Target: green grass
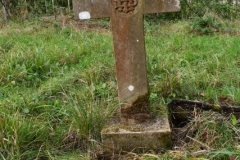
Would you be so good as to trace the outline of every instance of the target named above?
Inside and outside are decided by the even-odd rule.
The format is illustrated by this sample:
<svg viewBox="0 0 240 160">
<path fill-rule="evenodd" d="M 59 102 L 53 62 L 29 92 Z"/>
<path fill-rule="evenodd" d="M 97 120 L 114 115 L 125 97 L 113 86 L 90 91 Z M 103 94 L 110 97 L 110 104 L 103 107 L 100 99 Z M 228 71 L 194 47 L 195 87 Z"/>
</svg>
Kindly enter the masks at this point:
<svg viewBox="0 0 240 160">
<path fill-rule="evenodd" d="M 50 24 L 46 27 L 40 20 L 31 22 L 19 23 L 12 22 L 0 31 L 0 133 L 0 157 L 10 160 L 23 159 L 89 159 L 95 150 L 99 150 L 100 132 L 104 124 L 119 106 L 117 96 L 117 87 L 115 75 L 113 50 L 111 33 L 105 30 L 95 31 L 94 29 L 88 30 L 81 29 L 77 30 L 72 27 L 61 28 L 59 24 Z M 220 103 L 219 97 L 227 97 L 230 104 L 240 105 L 240 74 L 240 38 L 226 33 L 217 33 L 210 35 L 200 35 L 192 33 L 189 21 L 173 22 L 165 22 L 150 24 L 146 21 L 146 46 L 149 83 L 151 92 L 150 99 L 152 106 L 160 105 L 162 113 L 168 102 L 175 98 L 195 99 L 213 103 Z M 222 127 L 204 117 L 199 131 L 205 130 L 213 140 L 216 136 L 219 143 L 209 146 L 215 150 L 206 157 L 214 158 L 218 156 L 225 156 L 229 154 L 228 149 L 238 156 L 240 151 L 236 147 L 240 142 L 235 140 L 233 129 L 239 130 L 239 126 L 229 127 L 228 120 Z M 138 158 L 153 159 L 159 155 L 139 155 Z M 194 148 L 196 152 L 201 147 L 194 143 L 184 149 Z M 194 138 L 200 141 L 203 135 L 199 132 Z M 234 146 L 222 145 L 227 138 L 229 144 L 235 143 Z M 199 94 L 204 93 L 204 98 Z M 165 158 L 170 157 L 166 153 Z M 207 141 L 202 142 L 207 145 Z"/>
<path fill-rule="evenodd" d="M 218 102 L 218 96 L 227 96 L 237 104 L 239 104 L 239 91 L 237 91 L 239 87 L 238 77 L 239 67 L 239 58 L 240 48 L 239 44 L 240 40 L 238 36 L 231 36 L 227 35 L 223 36 L 220 34 L 209 36 L 196 36 L 187 32 L 188 31 L 182 30 L 178 31 L 178 27 L 173 31 L 166 30 L 180 24 L 173 24 L 173 26 L 167 25 L 169 28 L 158 29 L 159 35 L 154 37 L 153 34 L 147 34 L 146 44 L 148 56 L 150 83 L 154 85 L 153 89 L 158 88 L 158 95 L 166 97 L 177 97 L 195 99 L 199 99 L 200 93 L 205 93 L 206 96 L 204 100 L 212 99 L 216 102 Z"/>
<path fill-rule="evenodd" d="M 14 28 L 10 28 L 9 34 L 0 36 L 1 55 L 0 78 L 1 82 L 0 91 L 1 98 L 0 102 L 1 108 L 1 130 L 0 135 L 5 138 L 0 143 L 2 154 L 6 159 L 35 159 L 32 157 L 47 157 L 55 154 L 55 150 L 74 149 L 75 145 L 70 142 L 64 142 L 67 138 L 68 133 L 75 133 L 82 139 L 89 138 L 99 139 L 99 133 L 106 119 L 117 106 L 117 95 L 115 78 L 113 70 L 114 66 L 111 46 L 108 44 L 111 39 L 110 35 L 106 36 L 92 32 L 83 31 L 79 33 L 70 28 L 63 29 L 51 27 L 50 29 L 45 29 L 40 27 L 35 30 L 31 30 L 27 32 L 16 32 Z"/>
</svg>

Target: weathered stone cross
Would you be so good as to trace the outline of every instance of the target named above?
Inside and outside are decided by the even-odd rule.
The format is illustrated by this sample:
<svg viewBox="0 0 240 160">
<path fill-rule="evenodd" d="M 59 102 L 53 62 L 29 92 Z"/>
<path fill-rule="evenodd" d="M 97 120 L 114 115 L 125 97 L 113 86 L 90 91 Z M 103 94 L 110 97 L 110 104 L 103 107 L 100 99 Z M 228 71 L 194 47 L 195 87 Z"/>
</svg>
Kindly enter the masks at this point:
<svg viewBox="0 0 240 160">
<path fill-rule="evenodd" d="M 151 13 L 170 12 L 176 12 L 180 10 L 180 0 L 73 0 L 73 3 L 75 18 L 84 19 L 110 17 L 113 36 L 116 68 L 119 100 L 121 104 L 121 124 L 139 124 L 144 123 L 150 119 L 148 101 L 149 94 L 147 77 L 146 60 L 145 47 L 143 14 Z"/>
</svg>

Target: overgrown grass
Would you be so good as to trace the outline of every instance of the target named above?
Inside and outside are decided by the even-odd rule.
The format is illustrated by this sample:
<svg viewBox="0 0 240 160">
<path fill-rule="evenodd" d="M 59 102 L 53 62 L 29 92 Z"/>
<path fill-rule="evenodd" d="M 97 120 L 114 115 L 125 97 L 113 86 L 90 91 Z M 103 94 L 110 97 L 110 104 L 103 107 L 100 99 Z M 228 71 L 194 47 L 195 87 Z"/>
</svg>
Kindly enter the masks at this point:
<svg viewBox="0 0 240 160">
<path fill-rule="evenodd" d="M 193 99 L 199 99 L 200 93 L 205 93 L 204 101 L 213 100 L 217 103 L 220 96 L 228 96 L 235 104 L 239 104 L 239 90 L 238 92 L 239 85 L 238 81 L 239 63 L 238 59 L 239 59 L 240 48 L 239 43 L 240 40 L 238 36 L 234 36 L 218 34 L 207 36 L 209 35 L 198 36 L 193 34 L 189 34 L 189 32 L 187 24 L 181 22 L 176 24 L 165 24 L 165 27 L 161 28 L 161 25 L 158 30 L 152 33 L 147 33 L 146 43 L 148 56 L 150 85 L 153 85 L 152 90 L 157 93 L 160 97 L 174 98 L 177 97 Z M 185 25 L 182 29 L 181 27 Z"/>
<path fill-rule="evenodd" d="M 82 139 L 99 139 L 99 133 L 105 121 L 118 104 L 115 78 L 113 70 L 114 66 L 111 46 L 109 42 L 111 39 L 110 35 L 97 34 L 93 32 L 82 31 L 79 33 L 70 28 L 63 29 L 51 27 L 49 30 L 37 26 L 36 30 L 32 29 L 25 32 L 18 32 L 14 28 L 10 28 L 9 34 L 0 36 L 0 47 L 1 52 L 0 56 L 1 62 L 0 73 L 1 87 L 0 91 L 1 99 L 0 103 L 1 107 L 1 153 L 5 159 L 31 159 L 59 155 L 58 150 L 73 149 L 79 146 Z M 74 141 L 76 137 L 78 142 Z"/>
<path fill-rule="evenodd" d="M 46 25 L 42 22 L 35 21 L 22 24 L 11 23 L 0 31 L 0 43 L 0 157 L 11 160 L 22 159 L 63 159 L 69 155 L 78 159 L 88 158 L 92 151 L 87 152 L 90 148 L 95 148 L 100 140 L 100 132 L 107 119 L 111 116 L 118 107 L 117 90 L 115 75 L 113 51 L 110 32 L 80 29 L 75 30 L 79 26 L 62 28 L 58 23 Z M 240 70 L 240 38 L 227 33 L 215 33 L 211 35 L 201 35 L 193 33 L 189 22 L 180 21 L 175 23 L 165 22 L 150 24 L 146 21 L 146 46 L 149 82 L 151 93 L 150 98 L 151 104 L 158 104 L 164 108 L 174 98 L 196 99 L 214 103 L 221 103 L 218 98 L 223 97 L 228 98 L 228 103 L 238 105 L 240 104 L 239 74 Z M 231 144 L 234 140 L 234 133 L 223 132 L 228 128 L 218 129 L 215 123 L 211 124 L 208 120 L 200 123 L 207 128 L 207 133 L 214 132 L 213 136 L 217 136 L 219 143 L 214 146 L 215 151 L 207 157 L 218 156 L 219 152 L 230 147 L 226 145 L 221 145 L 221 141 L 228 139 Z M 230 150 L 238 154 L 237 148 L 233 146 Z M 151 159 L 151 155 L 144 155 L 145 159 Z M 201 137 L 192 137 L 201 141 Z M 197 144 L 192 144 L 192 147 L 197 147 Z M 172 156 L 163 155 L 167 158 Z"/>
</svg>

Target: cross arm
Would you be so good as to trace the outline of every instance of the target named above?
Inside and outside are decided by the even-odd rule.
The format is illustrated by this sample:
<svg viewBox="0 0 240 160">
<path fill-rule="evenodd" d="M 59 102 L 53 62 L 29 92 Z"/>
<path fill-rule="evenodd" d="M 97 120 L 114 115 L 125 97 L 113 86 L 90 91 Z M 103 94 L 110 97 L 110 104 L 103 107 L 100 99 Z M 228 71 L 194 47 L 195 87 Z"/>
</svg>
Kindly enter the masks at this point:
<svg viewBox="0 0 240 160">
<path fill-rule="evenodd" d="M 73 7 L 74 15 L 75 19 L 79 19 L 79 14 L 80 12 L 84 12 L 86 11 L 90 13 L 92 19 L 93 18 L 99 18 L 110 17 L 111 9 L 110 10 L 110 5 L 111 1 L 109 0 L 73 0 Z"/>
<path fill-rule="evenodd" d="M 111 15 L 111 0 L 73 0 L 73 5 L 74 15 L 75 19 L 79 19 L 79 13 L 82 12 L 86 11 L 90 13 L 91 18 L 99 18 L 110 17 Z M 176 12 L 180 11 L 180 0 L 145 0 L 144 10 L 144 14 L 151 13 L 155 13 L 172 12 Z"/>
</svg>

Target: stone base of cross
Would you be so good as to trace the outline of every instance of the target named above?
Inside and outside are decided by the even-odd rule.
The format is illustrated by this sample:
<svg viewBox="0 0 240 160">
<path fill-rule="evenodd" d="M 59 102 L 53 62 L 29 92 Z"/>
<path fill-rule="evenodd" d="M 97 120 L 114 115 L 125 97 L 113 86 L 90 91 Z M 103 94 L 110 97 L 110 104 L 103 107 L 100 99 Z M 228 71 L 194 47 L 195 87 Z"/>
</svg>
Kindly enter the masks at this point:
<svg viewBox="0 0 240 160">
<path fill-rule="evenodd" d="M 131 151 L 135 149 L 152 150 L 160 150 L 168 148 L 171 146 L 171 132 L 167 118 L 151 118 L 149 111 L 149 107 L 148 99 L 149 95 L 147 75 L 145 47 L 143 14 L 151 13 L 172 12 L 176 12 L 180 10 L 180 0 L 73 0 L 74 13 L 76 19 L 86 19 L 95 18 L 110 17 L 112 29 L 117 79 L 119 100 L 121 104 L 121 109 L 120 122 L 113 121 L 115 122 L 102 130 L 102 141 L 105 146 L 119 150 Z"/>
</svg>

